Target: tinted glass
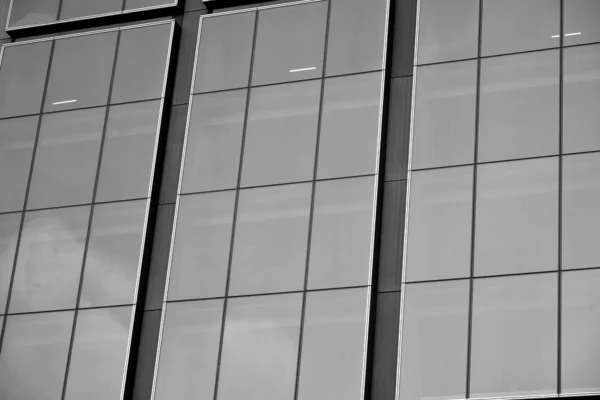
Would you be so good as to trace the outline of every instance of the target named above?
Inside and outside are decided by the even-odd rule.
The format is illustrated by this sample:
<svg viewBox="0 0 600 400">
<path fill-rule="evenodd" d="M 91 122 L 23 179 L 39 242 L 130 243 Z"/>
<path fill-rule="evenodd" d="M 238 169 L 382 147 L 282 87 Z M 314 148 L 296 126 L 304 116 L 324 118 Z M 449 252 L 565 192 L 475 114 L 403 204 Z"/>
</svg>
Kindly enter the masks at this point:
<svg viewBox="0 0 600 400">
<path fill-rule="evenodd" d="M 600 41 L 600 27 L 597 23 L 600 13 L 600 3 L 595 0 L 569 0 L 564 2 L 564 12 L 563 16 L 564 20 L 564 45 L 571 45 L 594 42 Z"/>
<path fill-rule="evenodd" d="M 4 47 L 0 72 L 0 117 L 2 118 L 20 115 L 35 114 L 40 112 L 52 44 L 51 40 L 37 43 Z"/>
<path fill-rule="evenodd" d="M 557 269 L 558 221 L 558 170 L 556 157 L 532 160 L 482 165 L 478 167 L 477 180 L 477 208 L 475 238 L 475 275 L 488 275 L 553 270 Z"/>
<path fill-rule="evenodd" d="M 15 252 L 21 220 L 21 213 L 15 213 L 13 214 L 1 214 L 0 217 L 0 314 L 5 314 L 6 304 L 14 262 Z"/>
<path fill-rule="evenodd" d="M 235 196 L 235 191 L 184 196 L 180 197 L 177 219 L 176 233 L 172 257 L 168 296 L 169 300 L 197 298 L 219 297 L 224 295 L 229 258 Z"/>
<path fill-rule="evenodd" d="M 310 255 L 308 285 L 309 289 L 322 288 L 370 285 L 371 267 L 372 234 L 374 199 L 374 189 L 375 179 L 371 177 L 358 178 L 317 182 L 316 186 Z"/>
<path fill-rule="evenodd" d="M 473 167 L 459 167 L 413 172 L 411 177 L 409 226 L 406 265 L 406 281 L 414 281 L 466 277 L 470 276 L 471 244 L 471 236 L 473 171 Z"/>
<path fill-rule="evenodd" d="M 106 109 L 102 108 L 96 108 L 70 112 L 46 114 L 42 119 L 32 176 L 27 208 L 32 209 L 90 203 L 92 199 Z"/>
<path fill-rule="evenodd" d="M 557 359 L 557 285 L 558 279 L 557 274 L 537 274 L 532 275 L 474 280 L 472 335 L 471 348 L 471 396 L 476 397 L 491 397 L 545 394 L 556 393 Z"/>
<path fill-rule="evenodd" d="M 313 176 L 321 81 L 312 81 L 256 88 L 251 91 L 242 170 L 242 186 L 251 186 L 311 180 Z"/>
<path fill-rule="evenodd" d="M 134 10 L 139 8 L 152 7 L 164 5 L 172 5 L 177 4 L 177 0 L 126 0 L 125 10 Z"/>
<path fill-rule="evenodd" d="M 13 0 L 9 23 L 9 27 L 12 28 L 22 26 L 50 23 L 56 21 L 60 0 Z"/>
<path fill-rule="evenodd" d="M 26 213 L 23 227 L 13 285 L 10 306 L 10 313 L 16 313 L 60 309 L 69 309 L 75 307 L 83 258 L 83 254 L 87 231 L 90 207 L 75 207 Z"/>
<path fill-rule="evenodd" d="M 484 59 L 481 65 L 481 77 L 479 147 L 479 161 L 488 161 L 521 158 L 557 154 L 559 143 L 559 50 Z"/>
<path fill-rule="evenodd" d="M 287 294 L 282 295 L 241 298 L 233 298 L 228 301 L 218 388 L 217 400 L 258 400 L 273 399 L 290 400 L 294 398 L 298 349 L 298 343 L 302 294 Z"/>
<path fill-rule="evenodd" d="M 120 12 L 122 7 L 123 0 L 62 0 L 60 11 L 60 20 L 64 20 L 74 18 L 99 15 L 101 14 Z"/>
<path fill-rule="evenodd" d="M 319 155 L 317 177 L 321 179 L 337 177 L 372 174 L 377 172 L 377 168 L 379 137 L 380 96 L 381 92 L 381 73 L 374 73 L 329 79 L 325 81 L 319 148 Z"/>
</svg>

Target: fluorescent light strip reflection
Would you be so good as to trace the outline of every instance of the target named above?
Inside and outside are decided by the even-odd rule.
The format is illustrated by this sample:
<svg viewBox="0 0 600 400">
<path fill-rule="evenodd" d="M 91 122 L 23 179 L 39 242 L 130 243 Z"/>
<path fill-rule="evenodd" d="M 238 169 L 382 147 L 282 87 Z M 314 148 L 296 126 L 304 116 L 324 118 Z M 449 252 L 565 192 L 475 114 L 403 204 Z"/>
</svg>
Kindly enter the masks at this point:
<svg viewBox="0 0 600 400">
<path fill-rule="evenodd" d="M 309 67 L 307 68 L 293 69 L 289 71 L 290 73 L 299 72 L 314 70 L 316 70 L 316 67 Z"/>
<path fill-rule="evenodd" d="M 583 33 L 581 32 L 574 32 L 572 33 L 564 34 L 565 37 L 580 35 Z M 559 35 L 555 35 L 551 36 L 551 38 L 558 38 L 561 36 Z"/>
<path fill-rule="evenodd" d="M 59 105 L 73 103 L 77 102 L 77 100 L 75 99 L 71 100 L 70 100 L 55 102 L 53 102 L 52 105 Z"/>
</svg>

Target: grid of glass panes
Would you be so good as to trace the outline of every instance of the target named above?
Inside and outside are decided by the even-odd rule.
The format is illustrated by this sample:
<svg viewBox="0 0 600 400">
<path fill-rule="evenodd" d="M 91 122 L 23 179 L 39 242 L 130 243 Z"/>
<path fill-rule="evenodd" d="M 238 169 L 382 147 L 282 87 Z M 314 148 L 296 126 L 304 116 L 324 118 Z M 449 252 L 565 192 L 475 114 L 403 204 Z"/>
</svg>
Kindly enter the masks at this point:
<svg viewBox="0 0 600 400">
<path fill-rule="evenodd" d="M 600 32 L 597 21 L 600 16 L 600 2 L 592 0 L 421 0 L 416 70 L 410 187 L 403 286 L 403 319 L 401 341 L 399 399 L 500 397 L 589 393 L 600 392 L 600 348 L 596 345 L 600 324 L 600 290 L 600 134 Z"/>
<path fill-rule="evenodd" d="M 3 47 L 0 68 L 0 259 L 0 312 L 3 316 L 0 361 L 0 399 L 121 399 L 143 247 L 156 152 L 174 23 L 163 22 L 13 44 Z"/>
</svg>

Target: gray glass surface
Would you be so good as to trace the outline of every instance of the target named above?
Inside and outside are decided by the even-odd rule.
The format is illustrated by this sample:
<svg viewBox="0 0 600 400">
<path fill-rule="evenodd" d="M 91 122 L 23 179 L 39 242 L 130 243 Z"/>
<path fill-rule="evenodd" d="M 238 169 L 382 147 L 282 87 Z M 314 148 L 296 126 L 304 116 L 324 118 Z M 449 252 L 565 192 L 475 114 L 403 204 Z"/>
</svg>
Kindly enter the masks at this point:
<svg viewBox="0 0 600 400">
<path fill-rule="evenodd" d="M 218 386 L 217 400 L 264 400 L 268 399 L 293 400 L 295 387 L 302 299 L 302 294 L 292 294 L 238 298 L 233 298 L 228 301 Z"/>
<path fill-rule="evenodd" d="M 64 20 L 83 17 L 94 16 L 109 13 L 119 13 L 121 12 L 123 0 L 62 0 L 62 5 L 61 3 L 59 20 Z"/>
<path fill-rule="evenodd" d="M 146 199 L 137 201 L 101 204 L 94 206 L 91 230 L 86 258 L 81 292 L 80 307 L 92 307 L 134 304 L 145 222 L 147 203 Z"/>
<path fill-rule="evenodd" d="M 81 399 L 98 400 L 121 400 L 121 390 L 123 383 L 129 344 L 129 336 L 132 314 L 132 307 L 118 307 L 113 308 L 86 310 L 79 311 L 75 329 L 66 390 L 64 400 L 77 400 Z"/>
<path fill-rule="evenodd" d="M 464 59 L 477 57 L 479 32 L 479 0 L 456 0 L 450 1 L 428 0 L 420 1 L 418 52 L 418 64 L 430 63 Z"/>
<path fill-rule="evenodd" d="M 250 66 L 254 34 L 254 28 L 256 17 L 256 12 L 244 12 L 225 16 L 204 18 L 201 21 L 201 31 L 197 62 L 197 68 L 195 74 L 194 93 L 247 87 L 249 83 Z"/>
<path fill-rule="evenodd" d="M 238 295 L 282 292 L 302 290 L 304 286 L 310 208 L 312 192 L 312 184 L 285 185 L 262 188 L 241 190 L 239 198 L 229 291 L 229 295 Z"/>
<path fill-rule="evenodd" d="M 477 196 L 475 238 L 475 276 L 557 270 L 558 265 L 558 161 L 556 157 L 531 160 L 479 165 L 477 175 Z"/>
<path fill-rule="evenodd" d="M 558 47 L 560 43 L 560 0 L 483 0 L 482 8 L 482 56 L 500 54 L 541 49 L 545 48 Z"/>
<path fill-rule="evenodd" d="M 345 179 L 317 182 L 315 192 L 314 209 L 308 278 L 308 288 L 312 289 L 369 285 L 371 276 L 372 248 L 372 237 L 375 181 L 375 177 L 360 177 L 362 178 Z"/>
<path fill-rule="evenodd" d="M 251 89 L 250 100 L 245 139 L 241 186 L 252 186 L 312 180 L 313 176 L 321 85 L 321 80 L 262 87 Z"/>
<path fill-rule="evenodd" d="M 125 102 L 163 98 L 163 88 L 165 84 L 167 63 L 171 39 L 172 23 L 164 23 L 145 27 L 122 30 L 114 75 L 113 87 L 110 100 L 112 104 Z"/>
<path fill-rule="evenodd" d="M 159 126 L 160 113 L 162 109 L 160 100 L 150 101 L 151 102 L 134 103 L 110 107 L 104 142 L 96 200 L 98 202 L 142 198 L 149 197 L 152 173 Z"/>
<path fill-rule="evenodd" d="M 263 10 L 259 12 L 252 76 L 252 85 L 256 85 L 301 80 L 321 77 L 322 73 L 324 53 L 324 46 L 328 5 L 325 0 L 310 4 L 304 4 Z"/>
<path fill-rule="evenodd" d="M 369 301 L 369 288 L 336 290 L 307 293 L 298 394 L 298 400 L 342 400 L 363 398 L 364 378 L 366 355 L 365 351 Z"/>
<path fill-rule="evenodd" d="M 564 18 L 564 46 L 600 41 L 600 27 L 597 22 L 600 17 L 600 2 L 593 0 L 566 0 L 564 4 L 563 18 Z"/>
<path fill-rule="evenodd" d="M 327 76 L 379 70 L 383 69 L 383 59 L 386 28 L 387 0 L 331 0 L 331 7 L 328 38 L 326 72 Z"/>
<path fill-rule="evenodd" d="M 21 213 L 14 213 L 10 214 L 0 214 L 0 314 L 5 314 L 6 304 L 15 257 L 15 253 L 19 231 L 21 220 Z"/>
<path fill-rule="evenodd" d="M 90 206 L 56 209 L 26 213 L 23 226 L 13 284 L 9 312 L 16 313 L 75 308 L 76 301 L 83 260 L 83 255 L 87 232 L 90 210 Z"/>
<path fill-rule="evenodd" d="M 378 160 L 380 127 L 379 123 L 381 94 L 381 73 L 377 73 L 356 75 L 344 77 L 326 79 L 325 83 L 319 145 L 317 178 L 321 179 L 371 174 L 376 173 L 378 169 L 377 160 Z"/>
<path fill-rule="evenodd" d="M 168 300 L 220 297 L 224 295 L 230 250 L 235 197 L 234 191 L 194 195 L 180 196 L 175 239 L 172 257 L 168 296 Z"/>
<path fill-rule="evenodd" d="M 191 104 L 192 108 L 185 151 L 185 163 L 181 191 L 185 193 L 236 188 L 238 179 L 240 156 L 247 97 L 247 90 L 235 90 L 194 96 Z"/>
<path fill-rule="evenodd" d="M 400 398 L 407 400 L 432 399 L 464 399 L 466 395 L 467 352 L 469 305 L 469 280 L 406 285 L 404 290 L 404 311 L 403 315 L 400 382 Z"/>
<path fill-rule="evenodd" d="M 44 107 L 44 112 L 103 105 L 107 103 L 111 77 L 115 55 L 115 49 L 118 32 L 114 31 L 108 33 L 86 35 L 57 40 L 55 44 Z"/>
<path fill-rule="evenodd" d="M 6 212 L 22 210 L 24 207 L 24 202 L 29 176 L 33 149 L 38 126 L 39 116 L 0 120 L 0 189 L 0 212 Z"/>
<path fill-rule="evenodd" d="M 481 81 L 478 152 L 479 162 L 523 158 L 557 154 L 559 150 L 559 50 L 553 50 L 485 59 L 481 61 Z"/>
<path fill-rule="evenodd" d="M 472 163 L 474 156 L 477 68 L 477 61 L 460 62 L 422 67 L 417 68 L 417 81 L 415 98 L 412 155 L 412 169 L 428 168 Z"/>
<path fill-rule="evenodd" d="M 106 108 L 94 108 L 61 113 L 44 114 L 42 118 L 37 150 L 35 157 L 28 198 L 27 209 L 53 207 L 91 203 L 95 182 Z"/>
<path fill-rule="evenodd" d="M 213 399 L 221 328 L 223 300 L 208 300 L 204 301 L 172 303 L 167 304 L 163 329 L 154 400 L 191 399 Z"/>
<path fill-rule="evenodd" d="M 166 5 L 173 5 L 177 4 L 177 0 L 126 0 L 125 10 L 132 10 L 149 7 L 154 7 Z"/>
<path fill-rule="evenodd" d="M 411 176 L 409 218 L 406 255 L 406 281 L 420 281 L 466 277 L 470 276 L 471 252 L 471 229 L 473 194 L 473 167 L 457 167 L 413 172 Z"/>
<path fill-rule="evenodd" d="M 9 28 L 22 27 L 32 25 L 52 23 L 52 22 L 56 21 L 59 7 L 60 0 L 12 0 L 12 7 L 8 25 Z"/>
<path fill-rule="evenodd" d="M 474 280 L 472 333 L 471 346 L 470 392 L 472 397 L 528 396 L 556 393 L 557 359 L 558 275 L 553 273 L 482 279 Z"/>
<path fill-rule="evenodd" d="M 37 43 L 4 47 L 0 72 L 0 118 L 39 113 L 40 111 L 45 84 L 52 42 L 46 41 Z"/>
</svg>

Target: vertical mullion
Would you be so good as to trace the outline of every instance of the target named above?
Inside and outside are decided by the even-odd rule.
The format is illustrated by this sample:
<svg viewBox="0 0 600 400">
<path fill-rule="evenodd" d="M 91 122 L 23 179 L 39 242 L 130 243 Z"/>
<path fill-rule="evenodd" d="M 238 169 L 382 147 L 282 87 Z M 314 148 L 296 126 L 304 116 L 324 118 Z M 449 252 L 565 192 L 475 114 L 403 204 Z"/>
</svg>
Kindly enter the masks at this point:
<svg viewBox="0 0 600 400">
<path fill-rule="evenodd" d="M 65 0 L 59 0 L 59 3 L 57 9 L 56 21 L 59 21 L 61 14 L 63 2 Z"/>
<path fill-rule="evenodd" d="M 562 323 L 562 217 L 563 163 L 563 90 L 564 54 L 564 0 L 560 0 L 560 5 L 559 16 L 560 20 L 559 39 L 560 46 L 559 51 L 559 134 L 558 179 L 558 249 L 557 253 L 558 259 L 558 282 L 557 305 L 557 394 L 560 394 L 562 390 L 561 385 L 561 377 L 562 373 L 561 369 L 562 351 L 561 341 L 562 339 L 562 331 L 561 327 Z"/>
</svg>

